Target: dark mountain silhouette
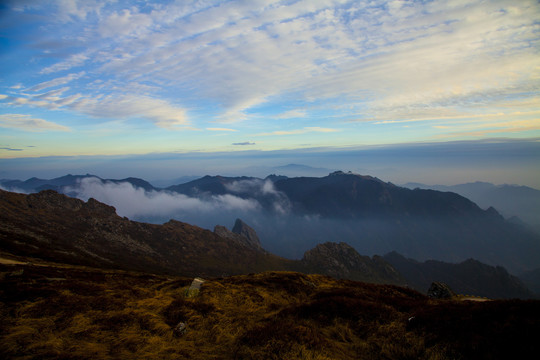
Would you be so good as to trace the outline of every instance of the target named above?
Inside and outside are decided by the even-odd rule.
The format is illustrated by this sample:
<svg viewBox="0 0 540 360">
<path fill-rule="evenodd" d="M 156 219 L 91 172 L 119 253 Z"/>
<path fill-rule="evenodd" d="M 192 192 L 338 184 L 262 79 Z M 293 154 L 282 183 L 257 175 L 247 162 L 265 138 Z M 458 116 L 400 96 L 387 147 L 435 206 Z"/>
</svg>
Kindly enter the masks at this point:
<svg viewBox="0 0 540 360">
<path fill-rule="evenodd" d="M 438 185 L 428 185 L 417 183 L 410 183 L 403 185 L 409 188 L 415 188 L 432 189 L 440 191 L 449 191 L 454 192 L 468 198 L 478 204 L 480 207 L 485 208 L 492 206 L 508 218 L 516 216 L 528 224 L 533 226 L 537 231 L 540 231 L 540 190 L 525 186 L 511 185 L 506 184 L 502 185 L 495 185 L 491 183 L 483 182 L 475 182 L 450 186 Z"/>
<path fill-rule="evenodd" d="M 537 295 L 538 298 L 540 298 L 540 268 L 539 268 L 520 274 L 519 277 L 522 282 Z"/>
<path fill-rule="evenodd" d="M 433 282 L 442 282 L 447 284 L 457 293 L 466 295 L 468 294 L 496 299 L 523 298 L 531 298 L 535 295 L 516 277 L 510 274 L 502 267 L 489 266 L 478 261 L 471 259 L 455 264 L 432 260 L 421 262 L 406 258 L 396 252 L 392 252 L 382 257 L 407 279 L 408 285 L 420 291 L 426 291 Z"/>
<path fill-rule="evenodd" d="M 322 178 L 307 178 L 303 177 L 280 180 L 275 183 L 276 189 L 285 193 L 292 203 L 296 212 L 322 215 L 329 218 L 356 218 L 398 216 L 457 216 L 481 214 L 482 210 L 470 201 L 456 194 L 424 190 L 413 191 L 387 183 L 375 177 L 358 175 L 339 171 Z"/>
<path fill-rule="evenodd" d="M 380 249 L 381 244 L 385 244 L 389 248 L 410 257 L 423 260 L 431 258 L 453 262 L 461 261 L 472 257 L 491 264 L 502 264 L 517 273 L 524 269 L 534 268 L 540 261 L 540 236 L 513 222 L 508 222 L 493 208 L 483 210 L 470 200 L 456 193 L 417 189 L 413 190 L 386 183 L 376 178 L 340 172 L 335 172 L 326 177 L 318 178 L 293 178 L 277 181 L 274 185 L 277 190 L 285 194 L 291 203 L 293 213 L 317 215 L 327 219 L 348 219 L 354 221 L 345 223 L 341 222 L 337 227 L 352 229 L 350 237 L 345 239 L 357 249 L 372 243 L 371 247 Z"/>
<path fill-rule="evenodd" d="M 167 190 L 195 197 L 200 196 L 205 194 L 220 195 L 231 193 L 230 189 L 226 186 L 235 182 L 242 181 L 261 180 L 253 177 L 234 177 L 212 176 L 207 175 L 199 179 L 185 183 L 168 187 Z"/>
<path fill-rule="evenodd" d="M 66 188 L 75 188 L 79 186 L 81 180 L 89 178 L 94 178 L 99 180 L 103 183 L 113 183 L 117 184 L 124 183 L 129 183 L 135 187 L 144 189 L 146 191 L 156 190 L 156 188 L 146 181 L 138 178 L 130 177 L 118 180 L 114 179 L 103 179 L 97 176 L 89 174 L 83 175 L 73 175 L 69 174 L 64 176 L 47 180 L 45 179 L 31 178 L 25 181 L 17 180 L 12 180 L 2 181 L 0 185 L 6 189 L 12 191 L 21 191 L 29 193 L 42 191 L 43 190 L 54 190 L 58 192 L 66 192 Z"/>
<path fill-rule="evenodd" d="M 250 223 L 257 223 L 257 230 L 263 247 L 282 256 L 297 258 L 318 243 L 345 241 L 363 254 L 371 255 L 396 251 L 407 257 L 422 261 L 432 259 L 450 262 L 460 262 L 472 257 L 490 265 L 504 265 L 511 273 L 516 274 L 537 268 L 540 261 L 540 235 L 525 226 L 516 219 L 506 220 L 492 207 L 484 210 L 468 199 L 455 193 L 424 189 L 409 189 L 385 182 L 377 178 L 338 171 L 324 177 L 304 177 L 290 178 L 274 175 L 265 178 L 208 176 L 186 183 L 169 187 L 163 193 L 172 194 L 179 193 L 211 203 L 219 196 L 232 195 L 236 198 L 248 199 L 255 210 L 244 210 L 216 213 L 210 216 L 196 214 L 196 210 L 183 209 L 180 218 L 193 213 L 190 222 L 211 229 L 219 222 L 228 221 L 241 217 Z M 92 175 L 78 176 L 68 176 L 51 180 L 30 179 L 25 182 L 8 183 L 26 189 L 47 186 L 63 191 L 71 189 L 70 195 L 88 199 L 88 193 L 78 194 L 75 188 L 80 180 Z M 133 187 L 158 191 L 142 179 L 128 178 L 123 180 L 99 180 L 101 184 L 129 182 Z M 173 213 L 164 219 L 150 216 L 140 216 L 139 220 L 159 222 L 175 217 Z M 183 200 L 170 198 L 170 202 Z M 114 191 L 107 196 L 115 196 Z M 144 214 L 144 208 L 138 212 Z"/>
</svg>

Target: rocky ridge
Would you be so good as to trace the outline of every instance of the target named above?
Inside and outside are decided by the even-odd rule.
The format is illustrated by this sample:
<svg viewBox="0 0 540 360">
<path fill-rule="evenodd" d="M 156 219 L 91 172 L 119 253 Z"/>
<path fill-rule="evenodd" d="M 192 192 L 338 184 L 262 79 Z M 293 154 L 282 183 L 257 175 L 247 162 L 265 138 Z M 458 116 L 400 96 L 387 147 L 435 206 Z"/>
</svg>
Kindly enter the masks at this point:
<svg viewBox="0 0 540 360">
<path fill-rule="evenodd" d="M 379 256 L 370 257 L 361 255 L 352 247 L 344 242 L 336 243 L 327 242 L 319 245 L 305 253 L 301 261 L 304 266 L 312 271 L 327 274 L 339 279 L 340 278 L 372 282 L 381 282 L 399 284 L 405 284 L 406 281 L 397 270 Z"/>
<path fill-rule="evenodd" d="M 264 251 L 254 230 L 238 218 L 232 231 L 218 225 L 213 232 L 172 219 L 163 225 L 141 223 L 117 216 L 114 208 L 91 199 L 86 202 L 50 190 L 28 195 L 12 193 L 0 189 L 0 251 L 11 254 L 70 264 L 177 275 L 210 277 L 275 270 L 313 271 L 314 262 L 285 259 Z M 363 267 L 348 257 L 346 269 L 351 269 L 342 275 L 367 281 L 397 283 L 394 278 L 377 274 L 377 268 Z M 331 268 L 322 267 L 316 272 L 326 275 L 341 275 Z"/>
</svg>

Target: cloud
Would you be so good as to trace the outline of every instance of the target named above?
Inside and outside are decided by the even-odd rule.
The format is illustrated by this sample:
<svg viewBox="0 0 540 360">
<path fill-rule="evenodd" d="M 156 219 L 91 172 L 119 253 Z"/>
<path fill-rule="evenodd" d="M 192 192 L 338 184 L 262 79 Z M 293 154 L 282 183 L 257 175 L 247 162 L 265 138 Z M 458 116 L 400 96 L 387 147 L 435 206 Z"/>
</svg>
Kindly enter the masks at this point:
<svg viewBox="0 0 540 360">
<path fill-rule="evenodd" d="M 430 110 L 466 112 L 498 106 L 504 98 L 533 98 L 539 85 L 537 20 L 540 16 L 540 7 L 535 0 L 490 2 L 478 1 L 396 2 L 313 1 L 185 2 L 155 3 L 64 0 L 57 2 L 19 6 L 17 11 L 40 9 L 51 16 L 42 28 L 68 43 L 80 44 L 66 49 L 68 53 L 42 64 L 34 73 L 49 75 L 84 67 L 84 76 L 69 78 L 78 72 L 51 79 L 44 78 L 29 89 L 36 91 L 69 83 L 71 88 L 62 99 L 33 99 L 21 93 L 13 95 L 19 103 L 55 109 L 71 104 L 67 109 L 106 118 L 134 118 L 129 103 L 157 126 L 168 128 L 186 124 L 185 110 L 177 104 L 187 104 L 196 110 L 213 109 L 200 118 L 226 123 L 250 120 L 268 105 L 275 109 L 296 109 L 282 112 L 268 120 L 304 118 L 313 112 L 301 109 L 308 103 L 336 105 L 331 116 L 351 118 L 353 113 L 359 121 L 402 120 L 402 114 L 411 120 L 422 116 Z M 136 106 L 125 98 L 138 98 L 144 105 Z M 110 104 L 116 100 L 123 110 L 114 111 Z M 90 87 L 97 80 L 103 80 L 101 89 Z M 136 89 L 129 84 L 146 85 L 146 90 Z M 38 43 L 45 34 L 34 34 Z"/>
<path fill-rule="evenodd" d="M 159 127 L 169 129 L 178 129 L 179 126 L 190 125 L 184 109 L 173 105 L 164 100 L 147 96 L 143 96 L 132 94 L 125 94 L 123 95 L 110 95 L 103 97 L 95 98 L 80 98 L 68 105 L 69 108 L 99 118 L 144 118 L 149 120 Z"/>
<path fill-rule="evenodd" d="M 74 54 L 70 56 L 67 60 L 63 61 L 42 69 L 41 72 L 43 74 L 48 74 L 57 72 L 71 69 L 75 67 L 78 67 L 82 65 L 86 62 L 91 59 L 90 56 L 92 54 L 78 53 L 79 54 Z"/>
<path fill-rule="evenodd" d="M 327 133 L 335 132 L 339 132 L 341 130 L 329 128 L 315 127 L 305 127 L 302 129 L 278 131 L 277 131 L 266 133 L 255 134 L 257 135 L 255 136 L 263 136 L 284 135 L 292 135 L 303 134 L 312 132 Z"/>
<path fill-rule="evenodd" d="M 214 131 L 231 132 L 235 132 L 238 130 L 227 128 L 206 128 L 206 130 L 210 131 Z"/>
<path fill-rule="evenodd" d="M 248 142 L 243 142 L 233 143 L 232 145 L 240 146 L 255 145 L 256 145 L 256 143 L 247 141 Z"/>
<path fill-rule="evenodd" d="M 146 31 L 146 28 L 152 24 L 152 17 L 128 9 L 124 9 L 121 11 L 115 12 L 110 15 L 100 23 L 98 31 L 102 37 L 136 36 Z"/>
<path fill-rule="evenodd" d="M 64 189 L 68 193 L 75 193 L 77 197 L 87 201 L 90 197 L 115 207 L 118 214 L 129 218 L 154 217 L 172 217 L 179 214 L 196 213 L 207 216 L 216 212 L 247 211 L 256 211 L 261 209 L 260 205 L 255 199 L 245 199 L 229 194 L 213 196 L 204 199 L 189 197 L 185 195 L 160 191 L 153 191 L 147 192 L 141 188 L 137 188 L 127 182 L 120 183 L 104 182 L 97 178 L 83 178 L 76 187 Z"/>
<path fill-rule="evenodd" d="M 301 118 L 303 118 L 307 116 L 307 114 L 305 110 L 295 109 L 297 110 L 291 110 L 280 114 L 276 116 L 276 118 L 281 119 Z"/>
<path fill-rule="evenodd" d="M 66 84 L 72 81 L 80 78 L 86 74 L 83 70 L 82 72 L 70 74 L 66 76 L 53 79 L 36 85 L 29 89 L 29 91 L 38 91 L 42 90 L 46 88 L 53 87 Z"/>
<path fill-rule="evenodd" d="M 184 109 L 161 99 L 143 95 L 131 94 L 114 94 L 94 97 L 77 94 L 65 96 L 64 94 L 70 88 L 62 88 L 42 94 L 27 95 L 23 97 L 10 96 L 6 96 L 3 100 L 12 105 L 30 105 L 36 107 L 54 110 L 61 109 L 69 109 L 87 115 L 98 118 L 107 119 L 117 119 L 140 118 L 148 120 L 155 124 L 158 127 L 169 129 L 178 129 L 185 128 L 190 124 Z"/>
<path fill-rule="evenodd" d="M 20 114 L 0 114 L 0 127 L 11 128 L 26 131 L 32 132 L 53 131 L 71 131 L 68 127 L 58 124 L 42 119 L 38 118 L 34 118 L 30 115 Z"/>
<path fill-rule="evenodd" d="M 23 151 L 23 149 L 12 148 L 6 147 L 0 147 L 0 150 L 15 151 Z"/>
<path fill-rule="evenodd" d="M 289 198 L 283 193 L 276 190 L 272 181 L 268 179 L 267 180 L 255 179 L 250 179 L 246 180 L 239 180 L 224 184 L 225 188 L 230 192 L 244 196 L 255 197 L 259 202 L 268 206 L 272 209 L 275 214 L 283 215 L 289 213 L 292 207 Z"/>
<path fill-rule="evenodd" d="M 491 123 L 473 124 L 466 127 L 471 130 L 463 131 L 456 131 L 447 133 L 443 135 L 439 135 L 438 138 L 443 139 L 470 137 L 483 137 L 491 135 L 504 133 L 505 134 L 535 131 L 540 130 L 540 122 L 536 119 L 531 119 L 527 120 L 517 120 Z"/>
</svg>

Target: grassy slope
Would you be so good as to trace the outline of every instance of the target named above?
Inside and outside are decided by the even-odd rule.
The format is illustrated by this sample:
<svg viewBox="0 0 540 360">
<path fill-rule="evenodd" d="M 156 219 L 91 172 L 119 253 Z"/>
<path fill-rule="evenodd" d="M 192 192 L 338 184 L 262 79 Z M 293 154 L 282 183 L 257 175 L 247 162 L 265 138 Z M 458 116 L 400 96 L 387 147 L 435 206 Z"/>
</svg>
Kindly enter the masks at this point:
<svg viewBox="0 0 540 360">
<path fill-rule="evenodd" d="M 0 357 L 12 359 L 94 359 L 101 358 L 138 359 L 231 359 L 362 359 L 383 358 L 390 359 L 519 358 L 539 349 L 535 336 L 540 332 L 540 301 L 496 301 L 480 303 L 431 300 L 412 290 L 388 285 L 377 285 L 288 272 L 273 272 L 212 279 L 204 283 L 198 297 L 186 298 L 184 294 L 192 279 L 69 266 L 5 264 L 0 266 Z M 182 336 L 175 336 L 172 329 L 181 321 L 187 323 L 187 331 Z"/>
</svg>

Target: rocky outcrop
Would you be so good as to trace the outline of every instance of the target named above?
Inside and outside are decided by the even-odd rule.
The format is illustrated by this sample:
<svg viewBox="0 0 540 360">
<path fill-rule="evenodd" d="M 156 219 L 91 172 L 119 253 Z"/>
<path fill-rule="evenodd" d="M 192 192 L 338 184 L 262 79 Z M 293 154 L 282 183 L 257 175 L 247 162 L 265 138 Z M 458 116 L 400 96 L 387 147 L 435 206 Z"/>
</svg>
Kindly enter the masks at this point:
<svg viewBox="0 0 540 360">
<path fill-rule="evenodd" d="M 456 295 L 454 292 L 447 284 L 439 282 L 433 282 L 429 289 L 427 293 L 428 297 L 435 299 L 451 299 L 455 297 Z"/>
<path fill-rule="evenodd" d="M 237 219 L 234 226 L 232 231 L 228 230 L 225 226 L 220 225 L 216 225 L 214 229 L 214 233 L 219 236 L 228 239 L 230 239 L 242 245 L 254 250 L 261 252 L 265 252 L 260 243 L 260 241 L 254 229 L 249 226 L 241 220 Z"/>
<path fill-rule="evenodd" d="M 248 246 L 259 251 L 263 251 L 263 248 L 261 246 L 259 238 L 257 234 L 254 229 L 249 226 L 244 222 L 240 219 L 236 219 L 232 232 L 244 236 L 247 240 Z"/>
<path fill-rule="evenodd" d="M 364 281 L 385 283 L 404 284 L 404 280 L 398 272 L 388 263 L 378 256 L 371 258 L 367 256 L 362 256 L 351 246 L 343 242 L 337 243 L 328 242 L 318 245 L 305 253 L 301 261 L 307 269 L 311 271 L 332 276 L 338 278 L 344 278 Z"/>
</svg>

